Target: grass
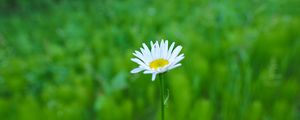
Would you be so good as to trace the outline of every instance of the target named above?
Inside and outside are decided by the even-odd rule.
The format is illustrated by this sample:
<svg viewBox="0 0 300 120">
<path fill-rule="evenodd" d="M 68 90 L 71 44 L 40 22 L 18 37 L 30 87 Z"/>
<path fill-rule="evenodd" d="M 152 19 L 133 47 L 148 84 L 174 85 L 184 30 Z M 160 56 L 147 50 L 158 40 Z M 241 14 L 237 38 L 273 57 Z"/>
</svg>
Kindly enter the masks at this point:
<svg viewBox="0 0 300 120">
<path fill-rule="evenodd" d="M 82 1 L 60 0 L 33 0 L 29 2 L 25 0 L 1 0 L 0 6 L 0 118 L 7 120 L 64 119 L 62 120 L 75 119 L 128 120 L 148 120 L 159 119 L 159 81 L 151 82 L 151 75 L 133 74 L 128 73 L 137 65 L 130 61 L 133 51 L 139 48 L 143 42 L 148 44 L 150 40 L 167 39 L 182 45 L 186 57 L 183 61 L 183 66 L 168 73 L 165 84 L 170 93 L 170 98 L 165 110 L 167 120 L 208 120 L 213 119 L 236 120 L 293 120 L 300 119 L 299 105 L 300 85 L 299 81 L 300 75 L 300 35 L 300 10 L 297 5 L 300 1 L 294 0 L 241 1 L 233 0 L 203 0 L 199 1 L 193 0 L 182 1 L 174 0 L 169 2 L 157 0 L 151 1 L 136 1 L 132 0 L 120 1 L 99 1 L 93 0 L 88 2 Z"/>
</svg>

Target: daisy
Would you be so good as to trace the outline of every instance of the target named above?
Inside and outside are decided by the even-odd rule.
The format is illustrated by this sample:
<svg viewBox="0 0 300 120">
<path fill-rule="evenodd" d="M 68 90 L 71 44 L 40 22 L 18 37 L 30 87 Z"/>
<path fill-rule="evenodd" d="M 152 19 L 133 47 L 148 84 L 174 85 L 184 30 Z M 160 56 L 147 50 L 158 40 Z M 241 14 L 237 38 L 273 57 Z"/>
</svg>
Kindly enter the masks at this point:
<svg viewBox="0 0 300 120">
<path fill-rule="evenodd" d="M 140 48 L 140 51 L 136 51 L 132 54 L 138 58 L 132 58 L 131 60 L 139 65 L 140 66 L 136 68 L 131 71 L 131 73 L 137 73 L 143 71 L 144 71 L 144 74 L 152 74 L 152 81 L 154 81 L 156 77 L 157 74 L 163 73 L 170 70 L 175 68 L 181 66 L 180 61 L 184 58 L 184 54 L 179 54 L 182 48 L 183 47 L 179 45 L 174 50 L 175 42 L 172 43 L 170 47 L 168 47 L 168 40 L 161 40 L 160 45 L 158 41 L 157 41 L 153 44 L 152 40 L 150 43 L 151 45 L 151 49 L 149 49 L 145 43 L 141 44 L 144 46 Z"/>
</svg>

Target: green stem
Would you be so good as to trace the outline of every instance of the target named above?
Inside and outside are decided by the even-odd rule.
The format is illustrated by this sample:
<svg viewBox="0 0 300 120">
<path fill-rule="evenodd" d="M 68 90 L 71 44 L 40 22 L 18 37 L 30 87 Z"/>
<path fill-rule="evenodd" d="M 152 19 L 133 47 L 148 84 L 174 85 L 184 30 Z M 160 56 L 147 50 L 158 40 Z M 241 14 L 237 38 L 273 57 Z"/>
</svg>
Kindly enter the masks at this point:
<svg viewBox="0 0 300 120">
<path fill-rule="evenodd" d="M 161 120 L 164 120 L 164 80 L 163 73 L 162 73 L 160 74 L 159 75 L 160 83 L 160 87 L 161 101 Z"/>
</svg>

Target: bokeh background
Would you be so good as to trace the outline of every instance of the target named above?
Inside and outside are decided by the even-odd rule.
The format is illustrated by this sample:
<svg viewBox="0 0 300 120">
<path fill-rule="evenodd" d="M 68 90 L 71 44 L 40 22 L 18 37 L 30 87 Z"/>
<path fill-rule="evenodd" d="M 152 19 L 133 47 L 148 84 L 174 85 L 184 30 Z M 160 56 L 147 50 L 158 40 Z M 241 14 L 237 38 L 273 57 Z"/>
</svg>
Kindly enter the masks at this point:
<svg viewBox="0 0 300 120">
<path fill-rule="evenodd" d="M 300 120 L 300 0 L 173 0 L 169 1 L 153 0 L 0 0 L 0 120 L 121 120 L 154 120 L 159 119 L 159 87 L 158 81 L 151 82 L 151 75 L 135 74 L 130 74 L 130 70 L 138 66 L 131 61 L 132 52 L 140 48 L 143 41 L 149 45 L 150 40 L 156 40 L 167 39 L 183 46 L 183 52 L 186 57 L 182 62 L 183 66 L 168 72 L 166 83 L 170 96 L 166 110 L 167 120 Z"/>
</svg>

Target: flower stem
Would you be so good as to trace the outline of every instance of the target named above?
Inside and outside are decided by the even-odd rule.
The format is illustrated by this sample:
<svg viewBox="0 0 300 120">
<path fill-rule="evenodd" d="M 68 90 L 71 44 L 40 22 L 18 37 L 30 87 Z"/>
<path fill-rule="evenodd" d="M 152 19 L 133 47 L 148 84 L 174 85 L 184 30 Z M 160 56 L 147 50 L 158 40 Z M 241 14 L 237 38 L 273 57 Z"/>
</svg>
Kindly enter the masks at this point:
<svg viewBox="0 0 300 120">
<path fill-rule="evenodd" d="M 164 73 L 160 73 L 162 74 L 159 74 L 160 83 L 160 87 L 161 101 L 161 120 L 164 120 L 164 75 L 163 77 Z"/>
</svg>

